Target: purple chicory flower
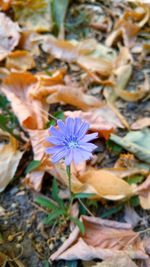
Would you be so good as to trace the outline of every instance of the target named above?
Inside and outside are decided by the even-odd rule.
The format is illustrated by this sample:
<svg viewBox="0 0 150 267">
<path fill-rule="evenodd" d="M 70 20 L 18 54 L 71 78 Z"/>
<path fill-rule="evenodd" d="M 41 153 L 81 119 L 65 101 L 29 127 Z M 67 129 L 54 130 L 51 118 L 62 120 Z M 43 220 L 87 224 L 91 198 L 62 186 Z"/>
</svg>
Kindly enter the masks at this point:
<svg viewBox="0 0 150 267">
<path fill-rule="evenodd" d="M 46 149 L 46 153 L 52 155 L 52 163 L 56 163 L 62 159 L 65 159 L 65 163 L 68 167 L 70 165 L 72 161 L 76 164 L 78 164 L 83 161 L 92 158 L 92 152 L 97 146 L 89 142 L 90 141 L 98 137 L 98 133 L 86 134 L 89 128 L 89 124 L 87 122 L 83 121 L 79 118 L 67 118 L 64 123 L 61 119 L 57 121 L 58 128 L 53 127 L 52 125 L 49 129 L 51 136 L 47 137 L 47 141 L 54 145 L 53 146 Z"/>
</svg>

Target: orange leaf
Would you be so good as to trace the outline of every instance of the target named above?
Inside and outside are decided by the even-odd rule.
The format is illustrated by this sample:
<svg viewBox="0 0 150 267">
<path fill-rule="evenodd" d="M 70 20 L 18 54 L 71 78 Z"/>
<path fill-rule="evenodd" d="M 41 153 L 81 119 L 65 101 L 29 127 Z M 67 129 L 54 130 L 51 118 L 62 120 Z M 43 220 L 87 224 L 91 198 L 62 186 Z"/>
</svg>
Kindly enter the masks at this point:
<svg viewBox="0 0 150 267">
<path fill-rule="evenodd" d="M 13 73 L 7 76 L 8 77 L 3 80 L 2 89 L 1 87 L 2 92 L 6 95 L 8 99 L 11 103 L 13 110 L 19 121 L 22 126 L 27 129 L 38 129 L 43 128 L 47 119 L 47 115 L 43 114 L 43 104 L 39 101 L 32 98 L 29 94 L 30 90 L 34 87 L 38 86 L 38 82 L 36 78 L 31 74 L 27 72 L 25 73 Z"/>
</svg>

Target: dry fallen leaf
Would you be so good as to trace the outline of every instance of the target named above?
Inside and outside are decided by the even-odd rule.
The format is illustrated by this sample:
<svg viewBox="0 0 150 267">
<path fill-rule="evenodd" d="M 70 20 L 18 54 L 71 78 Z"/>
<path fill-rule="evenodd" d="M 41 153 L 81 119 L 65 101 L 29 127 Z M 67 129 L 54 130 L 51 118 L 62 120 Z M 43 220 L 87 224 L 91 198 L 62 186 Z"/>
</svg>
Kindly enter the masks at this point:
<svg viewBox="0 0 150 267">
<path fill-rule="evenodd" d="M 30 90 L 34 87 L 38 87 L 38 82 L 36 77 L 35 77 L 31 74 L 27 72 L 25 73 L 26 72 L 22 73 L 12 73 L 5 78 L 1 87 L 1 90 L 6 96 L 11 103 L 12 108 L 20 123 L 22 127 L 26 128 L 27 129 L 42 129 L 44 126 L 47 120 L 47 112 L 45 111 L 47 108 L 43 103 L 38 100 L 32 98 L 29 94 Z M 45 108 L 44 112 L 43 110 L 44 106 L 45 107 Z"/>
<path fill-rule="evenodd" d="M 91 111 L 86 112 L 80 111 L 76 111 L 70 112 L 72 111 L 66 111 L 65 114 L 68 117 L 73 117 L 71 118 L 79 117 L 86 121 L 90 124 L 90 130 L 95 131 L 100 133 L 105 137 L 109 136 L 111 132 L 117 128 L 124 128 L 124 126 L 128 128 L 128 124 L 120 113 L 114 108 L 112 110 L 111 106 L 104 104 L 98 109 L 94 109 Z M 107 134 L 108 132 L 108 136 Z"/>
<path fill-rule="evenodd" d="M 109 76 L 112 72 L 113 66 L 113 62 L 116 57 L 115 51 L 98 43 L 93 39 L 88 39 L 80 42 L 63 40 L 58 40 L 52 36 L 47 36 L 45 39 L 44 43 L 42 43 L 42 48 L 45 52 L 49 53 L 55 58 L 63 60 L 69 62 L 75 62 L 86 71 L 90 76 L 95 77 L 91 74 L 97 75 L 98 74 L 97 78 L 99 82 L 100 80 L 98 79 L 99 75 L 103 78 L 109 77 Z"/>
<path fill-rule="evenodd" d="M 55 85 L 57 86 L 53 86 L 49 87 L 49 94 L 50 94 L 47 98 L 46 101 L 48 104 L 59 103 L 69 104 L 77 107 L 83 110 L 87 110 L 93 108 L 99 107 L 102 105 L 100 100 L 93 96 L 86 94 L 82 92 L 82 88 L 73 87 L 65 85 Z M 51 90 L 51 93 L 50 92 Z"/>
<path fill-rule="evenodd" d="M 148 22 L 150 15 L 150 9 L 148 5 L 144 5 L 144 4 L 139 7 L 137 7 L 134 9 L 127 9 L 123 15 L 123 17 L 118 19 L 118 20 L 115 24 L 114 31 L 110 33 L 106 40 L 106 45 L 111 46 L 119 40 L 117 39 L 121 39 L 122 37 L 125 46 L 128 47 L 132 47 L 134 44 L 138 33 L 141 28 Z"/>
<path fill-rule="evenodd" d="M 0 12 L 0 61 L 7 57 L 8 54 L 16 47 L 18 43 L 20 38 L 20 33 L 19 35 L 20 29 L 18 25 L 17 22 L 13 22 L 10 18 L 5 15 L 4 13 Z"/>
<path fill-rule="evenodd" d="M 150 207 L 150 174 L 143 183 L 137 187 L 136 191 L 139 196 L 140 202 L 141 205 L 143 209 L 148 209 L 149 211 Z"/>
<path fill-rule="evenodd" d="M 114 221 L 104 220 L 95 217 L 81 216 L 80 220 L 81 219 L 83 223 L 85 228 L 85 233 L 83 237 L 80 234 L 79 228 L 76 226 L 72 232 L 69 237 L 57 251 L 51 255 L 50 260 L 58 260 L 63 259 L 68 260 L 79 259 L 88 261 L 89 260 L 97 258 L 98 259 L 106 259 L 115 255 L 117 256 L 118 253 L 123 252 L 127 255 L 133 259 L 147 259 L 148 257 L 145 252 L 143 244 L 139 237 L 138 233 L 131 230 L 131 226 L 129 224 L 116 222 Z"/>
<path fill-rule="evenodd" d="M 12 69 L 18 71 L 18 70 L 23 71 L 25 71 L 31 69 L 35 67 L 35 62 L 32 55 L 31 56 L 30 52 L 23 50 L 17 50 L 15 51 L 10 53 L 7 58 L 6 61 L 6 66 L 8 69 Z"/>
<path fill-rule="evenodd" d="M 83 174 L 78 177 L 81 183 L 82 182 L 84 184 L 90 185 L 90 187 L 94 188 L 96 194 L 98 198 L 103 198 L 111 200 L 116 200 L 123 199 L 123 198 L 131 196 L 133 194 L 133 190 L 131 186 L 126 182 L 118 177 L 114 174 L 107 170 L 103 169 L 98 170 L 92 169 L 91 170 L 85 171 L 84 174 Z"/>
<path fill-rule="evenodd" d="M 142 129 L 146 127 L 149 127 L 150 125 L 150 117 L 147 117 L 139 119 L 132 124 L 131 127 L 132 130 L 138 130 Z"/>
<path fill-rule="evenodd" d="M 2 192 L 13 178 L 14 176 L 20 161 L 24 152 L 19 151 L 14 145 L 14 143 L 10 142 L 7 144 L 5 143 L 1 143 L 0 146 L 0 192 Z"/>
</svg>

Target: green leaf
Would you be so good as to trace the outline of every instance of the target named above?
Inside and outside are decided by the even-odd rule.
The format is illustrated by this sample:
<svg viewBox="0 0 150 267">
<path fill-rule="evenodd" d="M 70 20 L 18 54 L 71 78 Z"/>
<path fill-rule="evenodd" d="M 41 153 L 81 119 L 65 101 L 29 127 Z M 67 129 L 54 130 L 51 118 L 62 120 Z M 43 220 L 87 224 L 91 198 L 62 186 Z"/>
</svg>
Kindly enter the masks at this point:
<svg viewBox="0 0 150 267">
<path fill-rule="evenodd" d="M 101 218 L 106 218 L 110 217 L 110 216 L 115 214 L 122 210 L 124 206 L 125 205 L 121 205 L 114 207 L 105 212 L 101 215 Z"/>
<path fill-rule="evenodd" d="M 53 116 L 58 119 L 64 120 L 65 116 L 64 117 L 64 112 L 62 111 L 56 111 L 58 112 L 54 112 Z M 55 126 L 56 124 L 56 120 L 52 119 L 46 124 L 46 128 L 47 128 L 51 126 Z"/>
<path fill-rule="evenodd" d="M 121 153 L 122 149 L 122 147 L 116 144 L 109 139 L 106 143 L 108 149 L 113 152 L 113 153 L 117 155 Z"/>
<path fill-rule="evenodd" d="M 0 128 L 5 131 L 9 131 L 9 129 L 7 125 L 8 121 L 7 117 L 4 115 L 0 114 Z"/>
<path fill-rule="evenodd" d="M 139 206 L 140 202 L 139 197 L 137 196 L 133 196 L 129 201 L 131 206 L 134 207 L 135 207 Z"/>
<path fill-rule="evenodd" d="M 144 128 L 146 129 L 144 129 L 140 131 L 132 131 L 128 133 L 125 137 L 120 137 L 116 135 L 112 134 L 111 133 L 110 139 L 116 143 L 121 146 L 128 151 L 129 151 L 135 155 L 136 155 L 136 157 L 145 162 L 150 163 L 150 129 Z"/>
<path fill-rule="evenodd" d="M 144 176 L 142 175 L 136 175 L 129 177 L 127 181 L 128 181 L 129 184 L 136 184 L 140 183 L 144 180 Z"/>
<path fill-rule="evenodd" d="M 69 217 L 72 222 L 77 225 L 82 235 L 84 235 L 85 231 L 84 224 L 77 218 L 71 216 Z"/>
<path fill-rule="evenodd" d="M 65 116 L 63 111 L 56 111 L 55 113 L 54 111 L 54 116 L 58 119 L 64 120 L 65 118 Z"/>
<path fill-rule="evenodd" d="M 44 224 L 51 224 L 51 222 L 52 222 L 62 215 L 64 215 L 64 210 L 61 210 L 57 208 L 57 210 L 48 215 L 43 221 Z"/>
<path fill-rule="evenodd" d="M 35 200 L 35 202 L 45 208 L 52 210 L 58 210 L 58 206 L 54 204 L 51 200 L 43 197 L 37 197 Z"/>
<path fill-rule="evenodd" d="M 76 193 L 75 195 L 74 193 L 73 199 L 79 199 L 77 198 L 81 199 L 85 199 L 90 198 L 96 196 L 96 194 L 92 193 Z"/>
<path fill-rule="evenodd" d="M 8 107 L 9 102 L 5 96 L 1 95 L 0 96 L 0 108 L 3 108 L 1 109 L 7 110 L 7 105 Z"/>
<path fill-rule="evenodd" d="M 69 3 L 69 0 L 52 0 L 51 4 L 52 14 L 53 20 L 55 24 L 56 34 L 58 34 L 62 28 L 64 23 L 68 7 Z"/>
<path fill-rule="evenodd" d="M 58 185 L 56 179 L 56 178 L 53 179 L 52 190 L 52 198 L 59 204 L 61 208 L 65 208 L 63 200 L 59 197 L 58 192 Z"/>
<path fill-rule="evenodd" d="M 40 160 L 35 160 L 31 161 L 26 169 L 25 173 L 27 174 L 28 173 L 34 170 L 40 166 L 41 162 Z"/>
</svg>

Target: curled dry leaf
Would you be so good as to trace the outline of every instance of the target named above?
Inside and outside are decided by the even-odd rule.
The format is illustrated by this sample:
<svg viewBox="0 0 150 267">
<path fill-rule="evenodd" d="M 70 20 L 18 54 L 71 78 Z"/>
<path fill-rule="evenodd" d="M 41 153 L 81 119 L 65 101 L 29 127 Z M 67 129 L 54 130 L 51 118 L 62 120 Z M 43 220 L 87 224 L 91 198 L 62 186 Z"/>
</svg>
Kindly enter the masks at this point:
<svg viewBox="0 0 150 267">
<path fill-rule="evenodd" d="M 144 83 L 138 86 L 135 91 L 131 91 L 123 90 L 128 82 L 131 75 L 131 67 L 130 65 L 126 65 L 124 66 L 119 68 L 116 72 L 117 77 L 117 81 L 115 91 L 116 95 L 117 95 L 122 98 L 122 99 L 126 101 L 133 102 L 137 101 L 145 97 L 150 91 L 150 83 L 148 75 L 145 75 L 145 79 Z M 125 74 L 126 72 L 126 76 Z"/>
<path fill-rule="evenodd" d="M 8 54 L 16 47 L 18 43 L 20 38 L 20 33 L 19 35 L 20 29 L 17 23 L 12 21 L 9 17 L 7 17 L 4 13 L 0 12 L 0 48 L 0 61 L 7 57 Z"/>
<path fill-rule="evenodd" d="M 91 170 L 85 171 L 84 174 L 83 174 L 78 177 L 81 183 L 82 182 L 84 184 L 90 185 L 91 188 L 93 188 L 97 196 L 97 198 L 103 198 L 111 200 L 117 200 L 132 196 L 130 195 L 133 195 L 133 190 L 131 186 L 126 182 L 118 177 L 114 174 L 107 170 L 103 169 L 98 170 L 92 169 Z"/>
<path fill-rule="evenodd" d="M 36 77 L 35 77 L 31 74 L 26 72 L 22 73 L 12 73 L 5 78 L 1 87 L 2 92 L 3 92 L 11 103 L 13 110 L 19 121 L 22 127 L 26 128 L 27 129 L 38 129 L 43 128 L 47 120 L 47 114 L 43 109 L 43 104 L 39 101 L 34 99 L 29 95 L 29 91 L 34 87 L 38 86 L 38 82 Z"/>
<path fill-rule="evenodd" d="M 145 181 L 140 185 L 137 187 L 136 191 L 139 196 L 140 202 L 141 205 L 143 209 L 148 209 L 149 211 L 150 207 L 150 174 Z"/>
<path fill-rule="evenodd" d="M 61 69 L 56 71 L 55 71 L 51 73 L 51 76 L 47 75 L 44 73 L 38 73 L 36 76 L 39 82 L 39 84 L 38 88 L 32 88 L 32 90 L 30 90 L 30 95 L 34 98 L 41 100 L 46 97 L 54 91 L 51 88 L 51 86 L 57 85 L 64 84 L 64 76 L 66 72 L 66 70 L 65 69 Z"/>
<path fill-rule="evenodd" d="M 131 127 L 132 130 L 138 130 L 142 129 L 146 127 L 149 127 L 150 125 L 150 117 L 147 117 L 139 119 L 132 124 Z"/>
<path fill-rule="evenodd" d="M 114 61 L 116 57 L 116 53 L 111 49 L 103 45 L 97 43 L 95 40 L 91 39 L 85 40 L 81 42 L 70 41 L 62 40 L 58 40 L 51 36 L 46 36 L 45 41 L 42 45 L 42 49 L 46 52 L 51 54 L 54 58 L 60 59 L 69 62 L 75 62 L 86 71 L 90 76 L 94 77 L 92 74 L 96 75 L 98 81 L 102 81 L 98 78 L 100 76 L 99 75 L 103 78 L 109 77 L 112 72 L 113 66 L 113 61 Z M 113 81 L 109 81 L 110 84 Z"/>
<path fill-rule="evenodd" d="M 13 178 L 17 169 L 19 163 L 21 159 L 24 152 L 19 151 L 17 148 L 17 143 L 15 146 L 14 143 L 18 142 L 15 140 L 12 142 L 7 143 L 9 144 L 3 143 L 1 143 L 0 146 L 0 192 L 2 192 L 10 182 Z"/>
<path fill-rule="evenodd" d="M 88 261 L 89 260 L 97 258 L 98 259 L 106 259 L 115 255 L 117 256 L 120 252 L 124 252 L 127 255 L 133 259 L 144 259 L 148 258 L 145 252 L 143 244 L 139 237 L 137 233 L 131 230 L 131 225 L 124 223 L 119 223 L 114 221 L 104 220 L 95 217 L 81 216 L 80 220 L 81 219 L 83 223 L 85 228 L 85 233 L 83 237 L 80 234 L 79 228 L 76 226 L 72 232 L 69 237 L 63 244 L 55 253 L 51 255 L 50 260 L 57 260 L 64 259 L 68 260 L 79 259 Z"/>
<path fill-rule="evenodd" d="M 30 52 L 23 50 L 17 50 L 9 54 L 6 60 L 6 67 L 9 69 L 13 69 L 17 71 L 19 70 L 21 71 L 25 71 L 31 69 L 35 67 L 35 62 L 32 55 L 31 56 Z"/>
<path fill-rule="evenodd" d="M 56 85 L 58 86 L 53 86 L 49 87 L 49 94 L 51 94 L 47 97 L 46 102 L 49 104 L 57 103 L 61 102 L 65 104 L 69 104 L 77 107 L 83 110 L 87 110 L 93 108 L 99 107 L 101 106 L 101 102 L 96 97 L 89 95 L 85 94 L 82 92 L 82 88 L 73 87 L 65 85 Z"/>
<path fill-rule="evenodd" d="M 41 40 L 43 40 L 43 35 L 40 34 L 33 31 L 23 31 L 21 35 L 20 40 L 18 45 L 19 49 L 21 49 L 29 51 L 32 55 L 37 56 L 41 55 L 40 54 L 40 50 L 39 45 Z"/>
<path fill-rule="evenodd" d="M 71 118 L 79 117 L 86 121 L 90 124 L 90 130 L 94 131 L 98 131 L 101 135 L 102 134 L 107 140 L 111 132 L 117 128 L 124 128 L 124 126 L 128 128 L 128 124 L 120 113 L 114 107 L 112 110 L 111 106 L 104 104 L 98 109 L 94 109 L 91 111 L 86 112 L 80 111 L 76 111 L 70 112 L 72 111 L 66 111 L 65 114 L 68 117 L 73 117 Z"/>
<path fill-rule="evenodd" d="M 124 17 L 120 19 L 116 22 L 114 31 L 107 37 L 106 41 L 106 45 L 111 46 L 115 43 L 118 42 L 118 39 L 122 38 L 125 46 L 127 47 L 131 47 L 134 45 L 136 38 L 137 35 L 139 31 L 148 21 L 150 17 L 150 9 L 148 5 L 141 4 L 143 5 L 139 6 L 133 10 L 134 9 L 130 9 L 126 10 L 123 16 Z"/>
<path fill-rule="evenodd" d="M 139 26 L 134 24 L 133 22 L 125 20 L 126 19 L 122 18 L 117 23 L 115 27 L 115 30 L 107 37 L 106 41 L 106 45 L 109 47 L 110 47 L 120 39 L 122 38 L 125 46 L 127 47 L 131 47 L 133 46 L 136 39 L 136 37 L 140 29 L 140 27 Z"/>
</svg>

